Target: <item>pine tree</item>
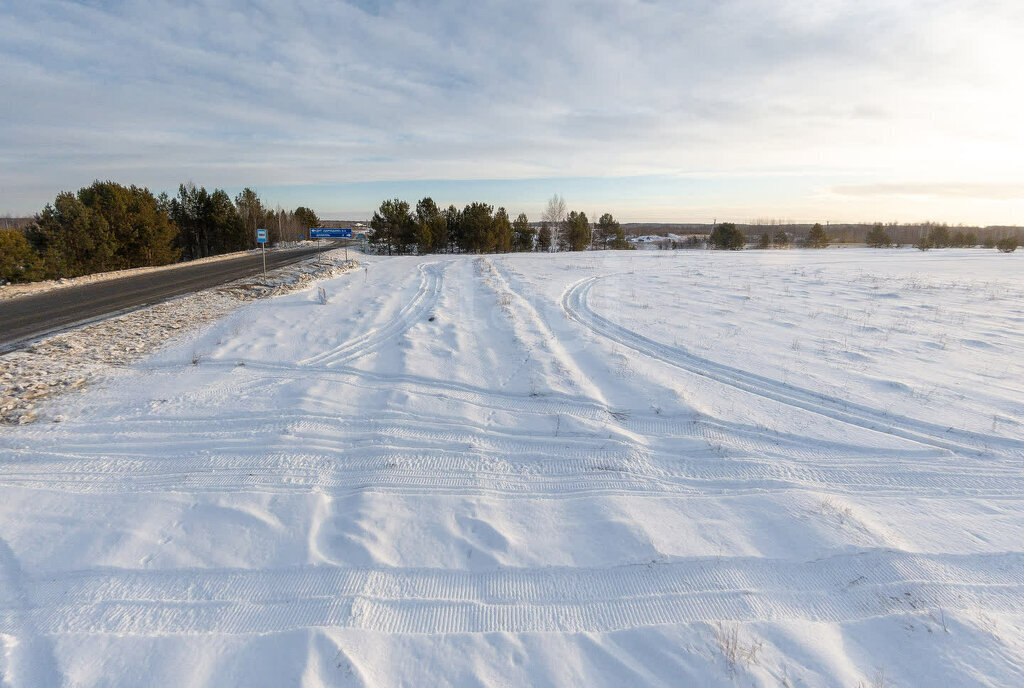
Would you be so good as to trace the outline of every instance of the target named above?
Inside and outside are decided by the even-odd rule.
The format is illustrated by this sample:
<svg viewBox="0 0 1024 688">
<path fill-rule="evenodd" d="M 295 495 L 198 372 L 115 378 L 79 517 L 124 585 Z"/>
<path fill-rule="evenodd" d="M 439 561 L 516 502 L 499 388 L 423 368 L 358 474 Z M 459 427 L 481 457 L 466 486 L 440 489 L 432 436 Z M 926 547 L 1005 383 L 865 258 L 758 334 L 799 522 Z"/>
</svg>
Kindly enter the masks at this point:
<svg viewBox="0 0 1024 688">
<path fill-rule="evenodd" d="M 461 218 L 461 242 L 460 249 L 466 252 L 486 252 L 492 249 L 492 243 L 493 206 L 479 202 L 474 202 L 464 208 Z"/>
<path fill-rule="evenodd" d="M 585 250 L 591 243 L 592 235 L 589 222 L 584 212 L 571 211 L 563 223 L 559 238 L 559 250 L 576 251 Z"/>
<path fill-rule="evenodd" d="M 951 241 L 949 232 L 946 225 L 934 225 L 929 232 L 929 242 L 933 248 L 945 248 L 950 246 Z"/>
<path fill-rule="evenodd" d="M 13 229 L 0 229 L 0 283 L 8 282 L 12 283 L 33 281 L 42 277 L 42 263 L 23 232 Z"/>
<path fill-rule="evenodd" d="M 539 252 L 549 252 L 552 245 L 552 233 L 547 221 L 543 221 L 537 235 L 537 239 L 536 250 Z"/>
<path fill-rule="evenodd" d="M 453 253 L 461 247 L 463 243 L 462 232 L 462 213 L 454 205 L 450 205 L 448 209 L 444 212 L 444 218 L 446 227 L 447 245 L 449 253 Z"/>
<path fill-rule="evenodd" d="M 396 198 L 383 202 L 371 220 L 372 233 L 370 241 L 378 252 L 387 252 L 388 255 L 409 253 L 416 244 L 415 222 L 410 212 L 409 203 Z"/>
<path fill-rule="evenodd" d="M 425 197 L 416 204 L 416 223 L 417 249 L 420 254 L 431 253 L 444 250 L 448 243 L 448 224 L 446 218 L 431 197 Z"/>
<path fill-rule="evenodd" d="M 882 225 L 876 223 L 867 233 L 865 240 L 867 246 L 875 248 L 880 248 L 892 246 L 892 241 Z"/>
<path fill-rule="evenodd" d="M 195 259 L 223 253 L 244 250 L 255 246 L 255 236 L 248 233 L 236 206 L 225 191 L 216 188 L 211 194 L 204 188 L 189 184 L 179 186 L 178 196 L 172 199 L 166 199 L 162 202 L 171 219 L 178 229 L 175 245 L 182 253 L 185 259 Z"/>
<path fill-rule="evenodd" d="M 299 206 L 292 214 L 295 221 L 299 223 L 302 227 L 304 234 L 311 228 L 320 228 L 321 222 L 319 218 L 313 210 L 307 207 Z"/>
<path fill-rule="evenodd" d="M 826 233 L 824 227 L 819 223 L 815 223 L 809 232 L 806 242 L 806 246 L 812 248 L 826 248 L 829 244 L 829 238 Z"/>
<path fill-rule="evenodd" d="M 507 253 L 512 249 L 513 230 L 505 207 L 499 207 L 494 216 L 492 221 L 490 245 L 489 250 L 500 253 Z"/>
<path fill-rule="evenodd" d="M 610 213 L 606 213 L 599 217 L 596 234 L 596 241 L 601 248 L 610 248 L 611 243 L 615 241 L 621 230 L 621 226 Z"/>
<path fill-rule="evenodd" d="M 770 232 L 762 232 L 758 246 L 759 249 L 766 249 L 771 248 L 772 244 Z"/>
<path fill-rule="evenodd" d="M 743 249 L 746 243 L 746 238 L 743 232 L 733 223 L 723 223 L 715 226 L 708 240 L 709 245 L 711 248 L 723 250 L 738 250 Z"/>
<path fill-rule="evenodd" d="M 533 250 L 534 239 L 536 232 L 530 225 L 527 215 L 525 213 L 521 213 L 512 225 L 513 237 L 512 245 L 514 251 L 521 252 L 527 252 Z"/>
</svg>

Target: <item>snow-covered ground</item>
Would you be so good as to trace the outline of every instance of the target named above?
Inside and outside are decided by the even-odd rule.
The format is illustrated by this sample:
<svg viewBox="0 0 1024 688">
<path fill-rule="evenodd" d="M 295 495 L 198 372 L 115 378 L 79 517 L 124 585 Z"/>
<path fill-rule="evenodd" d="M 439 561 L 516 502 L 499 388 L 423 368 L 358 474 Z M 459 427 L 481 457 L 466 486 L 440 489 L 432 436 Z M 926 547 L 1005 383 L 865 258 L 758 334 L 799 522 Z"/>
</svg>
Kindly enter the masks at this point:
<svg viewBox="0 0 1024 688">
<path fill-rule="evenodd" d="M 112 375 L 83 394 L 52 399 L 45 411 L 67 421 L 0 429 L 0 668 L 11 685 L 89 685 L 344 686 L 719 686 L 1012 686 L 1024 680 L 1024 257 L 977 251 L 642 252 L 365 259 L 366 268 L 322 283 L 329 301 L 321 305 L 315 288 L 245 305 L 197 334 Z"/>
<path fill-rule="evenodd" d="M 218 288 L 185 295 L 151 306 L 40 338 L 24 348 L 0 355 L 0 425 L 25 424 L 38 421 L 41 402 L 51 397 L 81 389 L 116 369 L 130 364 L 174 340 L 226 315 L 246 301 L 271 297 L 308 287 L 311 282 L 335 276 L 358 267 L 357 262 L 343 260 L 343 250 L 324 252 L 323 259 L 312 258 L 271 271 L 265 280 L 262 276 L 251 276 L 228 283 Z M 43 419 L 60 422 L 64 417 L 58 414 Z"/>
</svg>

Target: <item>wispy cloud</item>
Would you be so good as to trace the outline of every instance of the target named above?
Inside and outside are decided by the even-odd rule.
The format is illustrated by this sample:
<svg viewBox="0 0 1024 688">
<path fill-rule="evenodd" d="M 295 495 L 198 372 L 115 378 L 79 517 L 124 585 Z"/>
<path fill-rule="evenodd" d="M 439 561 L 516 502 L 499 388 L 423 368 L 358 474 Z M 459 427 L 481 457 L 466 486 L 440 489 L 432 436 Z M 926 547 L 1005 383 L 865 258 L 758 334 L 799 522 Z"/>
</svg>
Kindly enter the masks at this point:
<svg viewBox="0 0 1024 688">
<path fill-rule="evenodd" d="M 979 199 L 986 200 L 1024 200 L 1024 182 L 1014 183 L 967 183 L 963 182 L 947 183 L 932 183 L 882 183 L 839 185 L 831 189 L 838 195 L 859 197 L 894 196 Z"/>
<path fill-rule="evenodd" d="M 921 0 L 917 2 L 753 0 L 523 2 L 386 0 L 278 2 L 219 0 L 191 2 L 43 2 L 0 3 L 3 121 L 0 131 L 0 210 L 33 211 L 58 191 L 107 177 L 168 189 L 187 179 L 208 185 L 284 186 L 383 180 L 627 177 L 705 173 L 749 176 L 794 173 L 863 179 L 867 184 L 952 179 L 955 187 L 979 179 L 1024 179 L 1024 130 L 1017 119 L 1024 103 L 1017 74 L 1023 55 L 1024 6 L 1014 1 Z M 811 207 L 800 190 L 790 200 L 795 215 Z M 736 198 L 737 209 L 755 204 L 751 196 Z M 630 198 L 609 199 L 610 205 L 631 206 Z"/>
</svg>

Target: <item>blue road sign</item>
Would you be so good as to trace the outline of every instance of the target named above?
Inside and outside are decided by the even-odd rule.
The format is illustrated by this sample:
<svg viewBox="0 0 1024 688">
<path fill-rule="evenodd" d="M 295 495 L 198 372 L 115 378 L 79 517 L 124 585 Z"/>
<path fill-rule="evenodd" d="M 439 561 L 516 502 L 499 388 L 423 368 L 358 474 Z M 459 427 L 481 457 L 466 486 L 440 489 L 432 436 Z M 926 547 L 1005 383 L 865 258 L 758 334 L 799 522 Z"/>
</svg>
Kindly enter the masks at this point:
<svg viewBox="0 0 1024 688">
<path fill-rule="evenodd" d="M 310 228 L 310 239 L 329 238 L 352 238 L 352 229 L 348 228 Z"/>
<path fill-rule="evenodd" d="M 267 243 L 268 237 L 268 229 L 257 229 L 257 243 L 264 244 L 262 243 Z"/>
</svg>

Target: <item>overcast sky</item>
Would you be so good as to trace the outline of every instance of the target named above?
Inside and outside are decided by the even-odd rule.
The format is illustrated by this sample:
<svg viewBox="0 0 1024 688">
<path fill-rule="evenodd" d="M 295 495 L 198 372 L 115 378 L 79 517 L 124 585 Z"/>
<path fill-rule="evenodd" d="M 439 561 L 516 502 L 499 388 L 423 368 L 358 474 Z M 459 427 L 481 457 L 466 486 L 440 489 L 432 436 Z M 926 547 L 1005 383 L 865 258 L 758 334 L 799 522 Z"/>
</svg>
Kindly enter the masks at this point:
<svg viewBox="0 0 1024 688">
<path fill-rule="evenodd" d="M 489 2 L 485 0 L 306 2 L 207 0 L 191 2 L 64 2 L 0 0 L 0 88 L 0 213 L 33 214 L 62 190 L 75 190 L 97 178 L 173 191 L 181 181 L 234 190 L 253 185 L 270 204 L 309 205 L 326 217 L 365 217 L 384 197 L 433 195 L 440 204 L 483 200 L 536 215 L 553 192 L 587 213 L 610 211 L 626 221 L 782 218 L 809 221 L 935 220 L 1024 225 L 1024 3 L 1019 0 L 678 0 L 667 2 L 633 0 Z"/>
</svg>

